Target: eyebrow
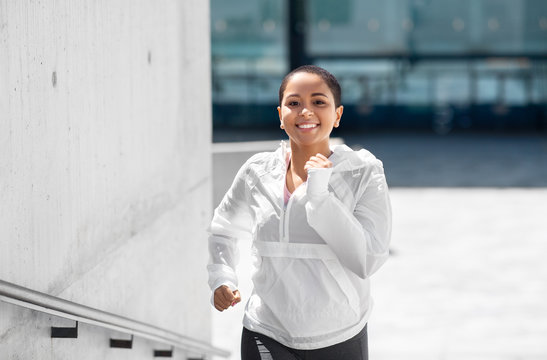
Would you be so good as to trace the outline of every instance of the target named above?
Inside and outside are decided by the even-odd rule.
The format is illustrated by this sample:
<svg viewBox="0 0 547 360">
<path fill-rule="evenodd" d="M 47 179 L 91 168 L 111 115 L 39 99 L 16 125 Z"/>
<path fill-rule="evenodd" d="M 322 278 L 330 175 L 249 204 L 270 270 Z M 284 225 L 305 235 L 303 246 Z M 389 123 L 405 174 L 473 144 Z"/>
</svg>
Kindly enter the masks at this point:
<svg viewBox="0 0 547 360">
<path fill-rule="evenodd" d="M 312 93 L 311 96 L 321 96 L 329 98 L 328 97 L 326 94 L 322 93 L 317 92 L 319 93 Z M 300 97 L 300 95 L 298 94 L 290 94 L 286 96 L 288 97 L 286 98 L 293 97 Z"/>
<path fill-rule="evenodd" d="M 312 96 L 323 96 L 328 98 L 329 97 L 325 94 L 321 93 L 313 93 Z"/>
</svg>

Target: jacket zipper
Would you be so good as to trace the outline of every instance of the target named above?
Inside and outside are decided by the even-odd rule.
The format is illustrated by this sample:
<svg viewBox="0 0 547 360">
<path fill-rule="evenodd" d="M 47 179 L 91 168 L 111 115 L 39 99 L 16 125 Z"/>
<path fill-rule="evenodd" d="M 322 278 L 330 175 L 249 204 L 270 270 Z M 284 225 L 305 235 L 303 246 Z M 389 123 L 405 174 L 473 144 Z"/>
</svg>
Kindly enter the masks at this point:
<svg viewBox="0 0 547 360">
<path fill-rule="evenodd" d="M 290 197 L 288 202 L 285 206 L 284 200 L 285 196 L 286 177 L 287 171 L 287 166 L 285 165 L 284 169 L 285 173 L 283 177 L 283 190 L 281 200 L 281 207 L 280 205 L 281 212 L 279 228 L 279 242 L 288 242 L 288 221 L 285 219 L 287 218 L 293 196 Z M 286 153 L 287 155 L 286 145 L 285 141 L 281 141 L 283 163 L 286 164 Z"/>
<path fill-rule="evenodd" d="M 282 201 L 283 203 L 281 209 L 281 213 L 279 225 L 279 242 L 284 242 L 284 236 L 285 238 L 284 229 L 285 210 L 285 208 L 284 210 L 285 205 L 282 197 Z"/>
<path fill-rule="evenodd" d="M 291 207 L 293 202 L 293 198 L 295 194 L 298 189 L 296 189 L 290 198 L 287 204 L 287 208 L 283 210 L 282 217 L 282 221 L 283 231 L 281 241 L 284 242 L 289 242 L 289 236 L 288 238 L 289 228 L 289 219 L 290 219 L 289 215 Z"/>
</svg>

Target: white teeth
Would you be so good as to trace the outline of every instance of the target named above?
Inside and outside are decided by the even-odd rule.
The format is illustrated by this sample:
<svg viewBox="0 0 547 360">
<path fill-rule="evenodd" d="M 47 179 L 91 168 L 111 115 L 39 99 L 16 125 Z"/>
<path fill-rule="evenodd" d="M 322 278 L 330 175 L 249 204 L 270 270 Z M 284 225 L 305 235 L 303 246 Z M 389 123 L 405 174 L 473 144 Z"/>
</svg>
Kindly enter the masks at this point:
<svg viewBox="0 0 547 360">
<path fill-rule="evenodd" d="M 319 126 L 316 124 L 302 124 L 297 126 L 300 128 L 313 128 Z"/>
</svg>

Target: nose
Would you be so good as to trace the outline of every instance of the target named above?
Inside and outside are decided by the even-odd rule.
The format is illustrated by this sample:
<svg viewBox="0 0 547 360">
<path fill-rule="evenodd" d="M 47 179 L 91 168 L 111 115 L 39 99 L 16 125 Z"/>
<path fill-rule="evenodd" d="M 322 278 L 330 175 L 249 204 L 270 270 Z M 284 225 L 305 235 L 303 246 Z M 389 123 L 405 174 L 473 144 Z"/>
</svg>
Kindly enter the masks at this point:
<svg viewBox="0 0 547 360">
<path fill-rule="evenodd" d="M 312 116 L 313 115 L 313 111 L 312 111 L 306 107 L 303 107 L 301 112 L 301 116 L 302 115 L 306 118 L 308 118 Z"/>
</svg>

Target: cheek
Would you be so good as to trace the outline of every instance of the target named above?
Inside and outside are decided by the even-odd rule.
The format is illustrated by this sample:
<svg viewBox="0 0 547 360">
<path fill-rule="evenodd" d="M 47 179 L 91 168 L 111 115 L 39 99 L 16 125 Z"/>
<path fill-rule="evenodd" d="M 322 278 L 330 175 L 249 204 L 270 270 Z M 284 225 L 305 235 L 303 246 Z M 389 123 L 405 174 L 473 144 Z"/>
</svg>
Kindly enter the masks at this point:
<svg viewBox="0 0 547 360">
<path fill-rule="evenodd" d="M 294 112 L 290 110 L 292 109 L 284 108 L 283 108 L 281 112 L 282 116 L 283 119 L 291 117 L 293 113 Z"/>
</svg>

